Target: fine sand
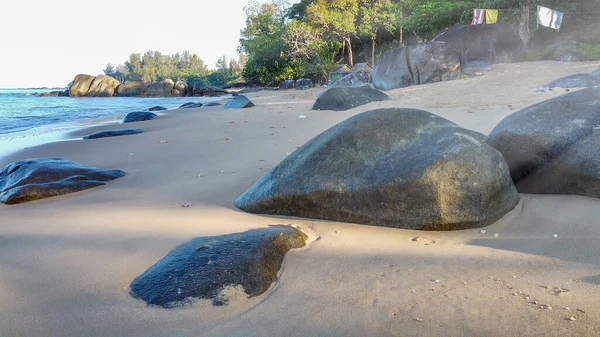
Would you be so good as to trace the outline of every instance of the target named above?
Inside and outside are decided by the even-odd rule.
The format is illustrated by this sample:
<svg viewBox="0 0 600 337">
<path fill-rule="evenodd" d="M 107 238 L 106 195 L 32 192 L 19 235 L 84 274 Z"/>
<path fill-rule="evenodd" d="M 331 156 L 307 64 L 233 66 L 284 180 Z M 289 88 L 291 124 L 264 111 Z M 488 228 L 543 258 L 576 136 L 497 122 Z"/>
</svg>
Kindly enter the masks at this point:
<svg viewBox="0 0 600 337">
<path fill-rule="evenodd" d="M 599 336 L 600 328 L 600 200 L 578 196 L 524 195 L 516 209 L 481 233 L 479 229 L 450 232 L 421 232 L 324 221 L 246 214 L 233 207 L 233 201 L 279 161 L 319 133 L 353 115 L 378 107 L 412 107 L 428 110 L 466 127 L 486 134 L 504 117 L 526 106 L 563 94 L 565 90 L 534 92 L 544 84 L 561 76 L 598 69 L 599 63 L 573 63 L 540 62 L 496 66 L 494 71 L 479 77 L 388 91 L 393 100 L 360 107 L 346 112 L 311 111 L 312 102 L 321 89 L 305 91 L 264 91 L 246 95 L 257 105 L 253 109 L 225 110 L 221 107 L 175 110 L 154 120 L 126 125 L 146 129 L 145 134 L 94 140 L 74 140 L 42 145 L 0 159 L 0 167 L 22 158 L 59 157 L 102 168 L 126 170 L 127 176 L 87 191 L 11 206 L 0 204 L 0 336 L 504 336 Z M 197 301 L 190 307 L 175 309 L 152 308 L 129 295 L 129 283 L 177 245 L 195 237 L 225 234 L 275 224 L 297 224 L 312 234 L 308 246 L 287 254 L 278 281 L 264 295 L 249 299 L 239 296 L 227 306 L 213 307 L 208 300 Z M 116 126 L 101 126 L 71 134 L 73 138 Z"/>
</svg>

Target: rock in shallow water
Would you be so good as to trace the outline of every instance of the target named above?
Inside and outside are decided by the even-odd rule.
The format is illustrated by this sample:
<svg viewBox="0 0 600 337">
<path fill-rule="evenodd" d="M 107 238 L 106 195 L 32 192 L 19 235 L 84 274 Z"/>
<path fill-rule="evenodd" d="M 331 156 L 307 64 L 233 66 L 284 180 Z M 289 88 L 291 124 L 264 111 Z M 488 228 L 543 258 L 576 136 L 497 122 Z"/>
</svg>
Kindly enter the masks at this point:
<svg viewBox="0 0 600 337">
<path fill-rule="evenodd" d="M 325 131 L 287 157 L 235 201 L 236 207 L 251 213 L 286 215 L 409 229 L 434 230 L 453 230 L 486 226 L 498 220 L 517 205 L 519 196 L 510 178 L 508 167 L 500 153 L 484 142 L 484 136 L 476 132 L 464 129 L 445 119 L 425 111 L 412 109 L 378 109 L 357 115 Z"/>
<path fill-rule="evenodd" d="M 83 137 L 83 139 L 92 139 L 103 138 L 119 136 L 130 135 L 139 134 L 145 132 L 141 129 L 133 129 L 131 128 L 129 129 L 111 130 L 99 131 Z"/>
<path fill-rule="evenodd" d="M 147 109 L 149 110 L 147 111 L 160 111 L 167 110 L 167 108 L 160 106 L 155 106 Z"/>
<path fill-rule="evenodd" d="M 154 119 L 157 115 L 151 112 L 145 111 L 142 111 L 138 112 L 132 112 L 126 115 L 126 116 L 123 121 L 123 123 L 136 122 L 150 120 Z"/>
<path fill-rule="evenodd" d="M 331 88 L 322 93 L 317 99 L 312 108 L 314 110 L 327 110 L 344 111 L 359 106 L 367 104 L 372 102 L 389 100 L 390 99 L 388 95 L 380 91 L 367 86 L 361 87 L 337 87 Z"/>
<path fill-rule="evenodd" d="M 266 228 L 255 229 L 245 232 L 212 237 L 200 237 L 180 245 L 134 280 L 131 284 L 131 296 L 142 299 L 150 305 L 158 305 L 164 307 L 173 307 L 181 305 L 191 298 L 211 299 L 217 306 L 227 301 L 219 294 L 228 287 L 242 286 L 246 294 L 251 297 L 264 293 L 276 279 L 285 255 L 291 249 L 304 247 L 307 236 L 297 229 L 289 226 L 270 226 Z"/>
<path fill-rule="evenodd" d="M 518 111 L 502 120 L 491 132 L 487 142 L 501 152 L 509 165 L 512 178 L 518 190 L 523 193 L 556 194 L 573 194 L 600 198 L 600 115 L 600 89 L 588 88 L 539 103 Z"/>
<path fill-rule="evenodd" d="M 0 201 L 6 204 L 15 204 L 75 192 L 106 184 L 104 182 L 125 176 L 125 172 L 118 170 L 104 170 L 84 165 L 68 160 L 57 158 L 43 158 L 39 159 L 29 159 L 15 162 L 8 165 L 0 171 Z"/>
</svg>

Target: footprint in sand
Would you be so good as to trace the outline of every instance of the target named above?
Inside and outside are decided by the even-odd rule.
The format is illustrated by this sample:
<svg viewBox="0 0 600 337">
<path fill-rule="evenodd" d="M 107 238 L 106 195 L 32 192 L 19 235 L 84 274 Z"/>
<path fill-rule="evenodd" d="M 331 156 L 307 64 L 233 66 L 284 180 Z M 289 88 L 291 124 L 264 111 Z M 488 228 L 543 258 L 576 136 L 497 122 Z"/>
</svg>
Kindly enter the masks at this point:
<svg viewBox="0 0 600 337">
<path fill-rule="evenodd" d="M 411 240 L 414 242 L 417 242 L 422 244 L 425 245 L 430 245 L 435 243 L 436 241 L 434 240 L 422 237 L 415 237 Z"/>
</svg>

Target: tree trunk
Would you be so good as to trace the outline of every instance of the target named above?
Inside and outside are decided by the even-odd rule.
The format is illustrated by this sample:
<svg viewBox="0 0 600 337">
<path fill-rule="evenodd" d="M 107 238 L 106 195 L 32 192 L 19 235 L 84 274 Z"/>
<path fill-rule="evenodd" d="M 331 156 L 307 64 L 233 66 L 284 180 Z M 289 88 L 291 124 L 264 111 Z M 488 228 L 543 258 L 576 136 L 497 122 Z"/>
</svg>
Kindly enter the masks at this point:
<svg viewBox="0 0 600 337">
<path fill-rule="evenodd" d="M 529 40 L 531 37 L 529 26 L 529 21 L 530 16 L 529 14 L 531 6 L 531 0 L 524 0 L 522 9 L 522 13 L 520 22 L 518 30 L 521 38 L 526 48 L 528 45 Z"/>
<path fill-rule="evenodd" d="M 374 67 L 375 63 L 375 50 L 376 42 L 376 38 L 372 38 L 372 61 L 371 66 Z"/>
<path fill-rule="evenodd" d="M 345 38 L 348 48 L 349 65 L 352 69 L 353 65 L 353 56 L 351 43 L 350 38 Z"/>
<path fill-rule="evenodd" d="M 400 27 L 399 32 L 399 47 L 403 47 L 404 45 L 403 33 L 403 29 L 404 28 Z"/>
</svg>

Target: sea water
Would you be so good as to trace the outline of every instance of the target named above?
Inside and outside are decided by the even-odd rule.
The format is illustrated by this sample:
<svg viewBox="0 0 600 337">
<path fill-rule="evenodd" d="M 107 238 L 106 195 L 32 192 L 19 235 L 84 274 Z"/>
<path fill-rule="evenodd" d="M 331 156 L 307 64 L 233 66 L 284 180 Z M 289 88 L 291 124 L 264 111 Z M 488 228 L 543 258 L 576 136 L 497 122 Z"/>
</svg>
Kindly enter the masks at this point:
<svg viewBox="0 0 600 337">
<path fill-rule="evenodd" d="M 118 97 L 98 98 L 41 97 L 37 94 L 50 90 L 22 89 L 0 89 L 0 157 L 20 149 L 62 139 L 67 132 L 85 127 L 101 124 L 117 123 L 129 112 L 146 110 L 148 108 L 159 105 L 169 109 L 174 109 L 187 102 L 201 102 L 214 101 L 215 98 L 187 97 L 157 98 Z"/>
</svg>

